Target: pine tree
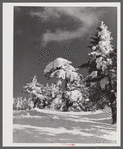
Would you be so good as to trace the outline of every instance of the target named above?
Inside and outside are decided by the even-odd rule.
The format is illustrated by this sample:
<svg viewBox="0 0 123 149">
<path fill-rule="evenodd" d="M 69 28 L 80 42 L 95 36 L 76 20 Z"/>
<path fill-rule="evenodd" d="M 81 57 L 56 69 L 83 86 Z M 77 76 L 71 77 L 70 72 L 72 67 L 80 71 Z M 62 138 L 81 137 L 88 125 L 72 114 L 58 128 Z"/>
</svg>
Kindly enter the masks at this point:
<svg viewBox="0 0 123 149">
<path fill-rule="evenodd" d="M 79 70 L 75 68 L 70 64 L 73 63 L 65 59 L 61 58 L 58 58 L 48 64 L 45 69 L 44 71 L 44 75 L 49 78 L 52 78 L 56 76 L 57 80 L 56 84 L 57 84 L 58 87 L 60 87 L 62 86 L 63 90 L 64 90 L 62 95 L 65 100 L 66 104 L 65 106 L 67 111 L 69 107 L 73 105 L 74 102 L 76 102 L 76 105 L 79 104 L 78 107 L 80 106 L 81 108 L 79 109 L 83 108 L 82 105 L 82 101 L 87 98 L 88 94 L 87 95 L 87 90 L 84 85 L 83 80 L 83 76 L 76 71 Z M 62 85 L 64 81 L 65 85 L 65 87 L 63 87 Z"/>
<path fill-rule="evenodd" d="M 88 74 L 86 78 L 87 85 L 90 87 L 90 91 L 95 89 L 95 93 L 93 90 L 93 94 L 91 94 L 92 98 L 96 99 L 99 104 L 99 102 L 103 105 L 105 102 L 102 100 L 104 99 L 108 100 L 107 103 L 109 102 L 111 107 L 112 112 L 112 116 L 113 122 L 114 124 L 116 121 L 116 101 L 117 83 L 117 50 L 113 47 L 112 42 L 111 32 L 108 31 L 108 27 L 103 23 L 105 22 L 101 22 L 101 24 L 99 28 L 98 27 L 98 31 L 95 36 L 96 37 L 91 37 L 92 41 L 91 42 L 92 46 L 90 46 L 91 50 L 91 51 L 88 55 L 88 62 L 79 67 L 87 67 L 88 69 Z M 95 85 L 96 83 L 96 87 Z"/>
<path fill-rule="evenodd" d="M 60 94 L 61 91 L 58 85 L 54 83 L 53 82 L 50 86 L 48 83 L 45 85 L 41 84 L 37 81 L 37 77 L 35 75 L 31 80 L 31 82 L 27 83 L 26 84 L 23 88 L 23 92 L 25 92 L 29 94 L 30 98 L 29 97 L 29 102 L 33 103 L 33 108 L 37 107 L 38 108 L 42 109 L 43 108 L 50 108 L 52 102 L 56 97 L 56 96 Z"/>
</svg>

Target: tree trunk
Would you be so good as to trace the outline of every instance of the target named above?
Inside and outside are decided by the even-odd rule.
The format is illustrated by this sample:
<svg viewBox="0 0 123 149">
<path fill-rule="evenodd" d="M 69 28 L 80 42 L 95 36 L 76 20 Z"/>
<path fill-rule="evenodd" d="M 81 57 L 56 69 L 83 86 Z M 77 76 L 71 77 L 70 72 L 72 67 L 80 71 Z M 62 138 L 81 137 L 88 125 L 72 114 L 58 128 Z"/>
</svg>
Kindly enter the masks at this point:
<svg viewBox="0 0 123 149">
<path fill-rule="evenodd" d="M 112 124 L 115 124 L 117 121 L 117 110 L 116 97 L 114 91 L 111 91 L 109 100 L 111 108 L 112 114 Z"/>
<path fill-rule="evenodd" d="M 113 103 L 111 104 L 112 116 L 112 124 L 115 124 L 117 121 L 117 109 L 115 103 Z"/>
</svg>

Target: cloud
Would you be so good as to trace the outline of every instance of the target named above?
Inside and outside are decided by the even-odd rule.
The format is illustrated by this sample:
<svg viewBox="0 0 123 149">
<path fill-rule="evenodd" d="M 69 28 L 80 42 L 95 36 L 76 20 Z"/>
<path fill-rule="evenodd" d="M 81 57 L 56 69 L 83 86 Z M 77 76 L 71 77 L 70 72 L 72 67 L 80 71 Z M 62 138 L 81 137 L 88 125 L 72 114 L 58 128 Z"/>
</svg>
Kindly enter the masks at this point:
<svg viewBox="0 0 123 149">
<path fill-rule="evenodd" d="M 76 31 L 71 31 L 65 30 L 61 28 L 57 28 L 54 33 L 48 30 L 45 34 L 44 32 L 43 39 L 42 37 L 44 45 L 51 41 L 59 41 L 68 40 L 79 37 L 84 37 L 84 35 L 90 32 L 92 27 L 96 25 L 99 21 L 100 16 L 103 14 L 102 10 L 98 9 L 100 8 L 86 7 L 56 7 L 50 8 L 52 7 L 46 7 L 45 9 L 44 7 L 44 12 L 40 13 L 41 12 L 34 12 L 33 15 L 35 15 L 41 18 L 45 21 L 51 21 L 53 19 L 59 21 L 60 21 L 60 17 L 63 15 L 67 18 L 71 18 L 75 21 L 81 22 L 79 23 L 82 24 L 78 26 L 75 30 Z M 70 25 L 74 25 L 74 23 Z"/>
<path fill-rule="evenodd" d="M 55 19 L 60 17 L 60 16 L 59 12 L 55 11 L 57 10 L 53 8 L 44 8 L 42 11 L 41 9 L 36 11 L 31 11 L 30 14 L 32 17 L 36 16 L 42 19 L 42 21 L 48 21 L 52 18 L 56 18 Z"/>
<path fill-rule="evenodd" d="M 47 42 L 54 41 L 60 41 L 64 40 L 71 39 L 78 36 L 78 37 L 81 36 L 81 33 L 79 32 L 80 28 L 77 32 L 77 30 L 74 32 L 67 31 L 63 31 L 59 29 L 57 29 L 55 33 L 50 33 L 52 32 L 48 31 L 43 35 L 43 40 L 45 45 Z"/>
</svg>

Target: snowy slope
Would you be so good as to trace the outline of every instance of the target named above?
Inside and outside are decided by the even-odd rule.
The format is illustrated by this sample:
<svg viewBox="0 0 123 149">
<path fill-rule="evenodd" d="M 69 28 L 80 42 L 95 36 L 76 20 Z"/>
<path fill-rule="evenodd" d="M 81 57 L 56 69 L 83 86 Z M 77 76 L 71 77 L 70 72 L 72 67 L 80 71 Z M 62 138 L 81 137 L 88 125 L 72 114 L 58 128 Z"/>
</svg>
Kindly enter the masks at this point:
<svg viewBox="0 0 123 149">
<path fill-rule="evenodd" d="M 103 110 L 104 111 L 90 112 L 62 112 L 47 110 L 33 109 L 35 110 L 25 111 L 14 111 L 13 116 L 13 124 L 14 122 L 13 131 L 13 142 L 16 143 L 99 143 L 103 144 L 108 143 L 116 143 L 117 139 L 116 132 L 116 125 L 111 125 L 111 113 L 109 109 Z"/>
</svg>

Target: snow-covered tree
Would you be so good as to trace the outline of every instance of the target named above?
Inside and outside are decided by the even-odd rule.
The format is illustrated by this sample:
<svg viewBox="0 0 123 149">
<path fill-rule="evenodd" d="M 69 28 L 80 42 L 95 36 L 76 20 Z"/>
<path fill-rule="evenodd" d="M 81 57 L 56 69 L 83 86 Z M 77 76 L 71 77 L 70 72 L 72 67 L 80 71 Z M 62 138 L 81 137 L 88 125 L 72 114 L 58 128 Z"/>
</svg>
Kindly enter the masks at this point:
<svg viewBox="0 0 123 149">
<path fill-rule="evenodd" d="M 25 98 L 21 97 L 16 97 L 18 98 L 13 98 L 13 110 L 24 110 L 31 109 L 31 106 L 29 101 Z"/>
<path fill-rule="evenodd" d="M 116 121 L 116 101 L 117 83 L 117 50 L 113 47 L 112 42 L 111 32 L 108 31 L 108 27 L 103 23 L 105 22 L 101 22 L 101 24 L 95 37 L 91 37 L 92 39 L 91 44 L 92 42 L 92 46 L 90 46 L 91 50 L 91 52 L 87 55 L 89 55 L 88 59 L 88 63 L 82 65 L 81 68 L 83 67 L 87 67 L 88 69 L 88 75 L 86 78 L 87 85 L 90 86 L 90 91 L 95 88 L 95 89 L 99 90 L 95 92 L 97 94 L 93 94 L 91 95 L 95 95 L 91 97 L 96 99 L 97 96 L 97 100 L 98 102 L 101 101 L 103 106 L 103 104 L 102 100 L 104 99 L 107 99 L 111 106 L 113 122 L 114 124 Z M 104 96 L 101 95 L 105 95 L 105 98 L 101 98 L 104 97 Z M 112 93 L 113 95 L 113 101 L 112 98 Z M 97 87 L 95 87 L 95 85 L 99 86 Z"/>
<path fill-rule="evenodd" d="M 71 64 L 72 62 L 62 58 L 58 58 L 48 64 L 44 70 L 44 75 L 49 78 L 52 78 L 56 76 L 57 80 L 56 84 L 60 87 L 62 86 L 63 82 L 65 82 L 65 86 L 62 96 L 63 94 L 63 98 L 66 99 L 67 111 L 68 109 L 68 107 L 74 103 L 72 102 L 77 102 L 82 104 L 81 102 L 85 99 L 87 95 L 87 90 L 85 95 L 85 91 L 83 81 L 83 76 L 77 72 L 78 69 L 73 67 Z"/>
<path fill-rule="evenodd" d="M 50 86 L 48 83 L 45 85 L 41 84 L 37 81 L 37 77 L 35 75 L 28 84 L 27 82 L 26 84 L 23 88 L 23 92 L 24 92 L 28 93 L 30 97 L 29 96 L 29 100 L 32 105 L 33 102 L 33 108 L 37 107 L 38 108 L 42 109 L 48 107 L 46 108 L 50 108 L 51 106 L 51 104 L 53 101 L 57 96 L 57 95 L 61 95 L 61 91 L 62 92 L 58 85 L 56 83 L 52 83 Z"/>
</svg>

